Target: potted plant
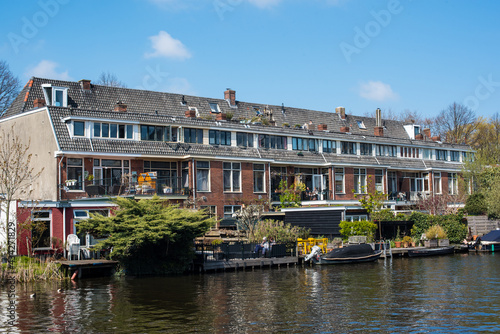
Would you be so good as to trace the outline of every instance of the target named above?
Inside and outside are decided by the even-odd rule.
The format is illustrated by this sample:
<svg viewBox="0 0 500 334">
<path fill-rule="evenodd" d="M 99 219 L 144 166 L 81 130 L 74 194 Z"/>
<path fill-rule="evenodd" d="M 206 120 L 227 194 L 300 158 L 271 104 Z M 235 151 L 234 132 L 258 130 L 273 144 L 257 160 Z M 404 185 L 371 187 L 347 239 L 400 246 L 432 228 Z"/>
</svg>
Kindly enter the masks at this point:
<svg viewBox="0 0 500 334">
<path fill-rule="evenodd" d="M 75 185 L 77 181 L 76 179 L 69 179 L 65 181 L 66 186 L 75 186 Z"/>
<path fill-rule="evenodd" d="M 394 241 L 395 243 L 396 248 L 401 248 L 401 243 L 400 230 L 399 226 L 398 225 L 396 236 Z"/>
<path fill-rule="evenodd" d="M 425 248 L 426 247 L 433 247 L 444 246 L 445 244 L 449 245 L 449 241 L 447 238 L 446 232 L 444 230 L 440 225 L 433 225 L 426 231 L 425 235 L 427 240 L 424 241 Z"/>
<path fill-rule="evenodd" d="M 284 127 L 289 128 L 290 127 L 289 123 L 286 123 L 286 122 L 281 125 Z"/>
<path fill-rule="evenodd" d="M 412 242 L 412 238 L 409 236 L 404 236 L 402 240 L 402 242 L 404 246 L 404 248 L 408 248 L 411 244 Z"/>
</svg>

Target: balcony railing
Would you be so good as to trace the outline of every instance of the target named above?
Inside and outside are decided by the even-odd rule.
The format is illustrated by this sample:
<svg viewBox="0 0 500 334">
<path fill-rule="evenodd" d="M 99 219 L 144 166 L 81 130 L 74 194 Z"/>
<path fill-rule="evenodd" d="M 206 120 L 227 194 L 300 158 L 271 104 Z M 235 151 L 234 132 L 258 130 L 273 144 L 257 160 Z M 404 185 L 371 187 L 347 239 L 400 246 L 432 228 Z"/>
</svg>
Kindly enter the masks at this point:
<svg viewBox="0 0 500 334">
<path fill-rule="evenodd" d="M 70 180 L 65 182 L 61 187 L 67 192 L 74 191 L 84 191 L 88 197 L 98 197 L 130 195 L 150 195 L 173 196 L 190 196 L 190 189 L 187 187 L 182 187 L 182 177 L 177 177 L 175 178 L 158 178 L 153 181 L 136 182 L 138 181 L 131 182 L 114 178 L 88 180 L 79 182 Z"/>
<path fill-rule="evenodd" d="M 300 200 L 303 201 L 325 200 L 327 200 L 331 199 L 329 190 L 322 190 L 324 191 L 314 192 L 307 192 L 305 191 L 300 193 Z M 273 191 L 271 197 L 272 201 L 276 202 L 280 201 L 280 193 L 276 191 Z"/>
</svg>

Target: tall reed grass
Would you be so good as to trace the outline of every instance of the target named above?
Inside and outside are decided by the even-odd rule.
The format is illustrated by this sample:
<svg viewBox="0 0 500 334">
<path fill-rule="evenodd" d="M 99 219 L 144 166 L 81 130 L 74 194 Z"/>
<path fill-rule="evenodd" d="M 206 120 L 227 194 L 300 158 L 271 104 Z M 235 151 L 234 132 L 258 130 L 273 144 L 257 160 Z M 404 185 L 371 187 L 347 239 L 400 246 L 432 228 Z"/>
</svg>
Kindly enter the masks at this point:
<svg viewBox="0 0 500 334">
<path fill-rule="evenodd" d="M 0 271 L 0 281 L 3 285 L 8 278 L 13 279 L 17 282 L 22 283 L 38 281 L 57 280 L 61 280 L 65 278 L 64 274 L 60 269 L 60 265 L 50 260 L 42 261 L 36 258 L 32 258 L 23 256 L 15 258 L 12 269 L 9 271 L 7 264 L 2 264 Z"/>
</svg>

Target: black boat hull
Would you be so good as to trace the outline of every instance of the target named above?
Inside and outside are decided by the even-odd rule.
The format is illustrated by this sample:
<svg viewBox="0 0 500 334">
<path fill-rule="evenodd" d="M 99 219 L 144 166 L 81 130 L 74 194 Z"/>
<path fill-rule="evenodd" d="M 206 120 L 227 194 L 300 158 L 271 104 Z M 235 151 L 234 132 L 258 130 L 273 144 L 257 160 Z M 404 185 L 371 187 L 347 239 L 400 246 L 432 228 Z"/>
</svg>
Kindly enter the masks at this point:
<svg viewBox="0 0 500 334">
<path fill-rule="evenodd" d="M 408 252 L 408 256 L 411 257 L 421 257 L 434 256 L 443 255 L 454 254 L 454 246 L 447 246 L 449 247 L 432 248 L 428 248 L 409 250 Z"/>
<path fill-rule="evenodd" d="M 353 257 L 341 258 L 334 258 L 320 257 L 319 259 L 313 258 L 313 262 L 316 264 L 349 264 L 356 263 L 371 262 L 375 261 L 379 259 L 382 253 L 382 251 L 378 251 L 371 254 L 364 256 Z"/>
</svg>

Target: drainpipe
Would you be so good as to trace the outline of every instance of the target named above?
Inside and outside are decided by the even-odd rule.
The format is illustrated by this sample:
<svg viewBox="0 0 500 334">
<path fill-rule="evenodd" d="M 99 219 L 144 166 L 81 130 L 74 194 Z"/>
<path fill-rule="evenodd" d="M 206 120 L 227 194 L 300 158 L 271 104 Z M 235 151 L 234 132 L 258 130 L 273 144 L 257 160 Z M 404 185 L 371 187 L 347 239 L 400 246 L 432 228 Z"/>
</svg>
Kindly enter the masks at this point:
<svg viewBox="0 0 500 334">
<path fill-rule="evenodd" d="M 59 196 L 58 200 L 61 201 L 62 197 L 61 179 L 61 166 L 63 161 L 64 155 L 65 154 L 63 154 L 59 163 L 59 167 L 58 184 Z"/>
<path fill-rule="evenodd" d="M 66 239 L 66 207 L 64 207 L 63 210 L 63 250 L 64 258 L 66 258 L 66 248 L 64 244 L 64 243 Z"/>
<path fill-rule="evenodd" d="M 195 203 L 196 197 L 195 180 L 195 165 L 194 158 L 192 158 L 192 179 L 193 199 L 193 203 Z"/>
<path fill-rule="evenodd" d="M 270 205 L 272 202 L 272 197 L 271 180 L 271 175 L 270 162 L 268 162 L 268 184 L 269 200 Z M 270 207 L 269 209 L 271 209 Z"/>
</svg>

